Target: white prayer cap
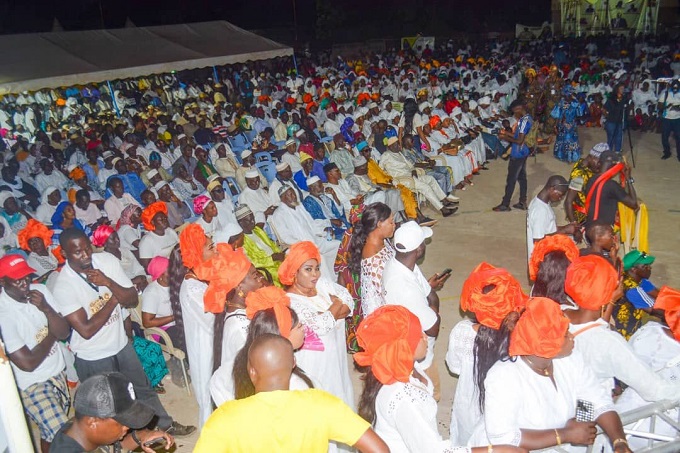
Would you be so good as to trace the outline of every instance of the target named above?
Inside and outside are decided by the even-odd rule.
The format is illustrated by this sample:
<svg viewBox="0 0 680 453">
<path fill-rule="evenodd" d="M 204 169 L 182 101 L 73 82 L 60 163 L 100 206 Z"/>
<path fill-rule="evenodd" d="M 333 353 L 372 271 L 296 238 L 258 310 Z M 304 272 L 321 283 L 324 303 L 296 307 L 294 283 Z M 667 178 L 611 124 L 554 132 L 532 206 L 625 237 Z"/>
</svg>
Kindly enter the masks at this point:
<svg viewBox="0 0 680 453">
<path fill-rule="evenodd" d="M 306 183 L 308 187 L 314 184 L 315 183 L 320 181 L 320 178 L 317 176 L 312 176 L 306 179 Z"/>
<path fill-rule="evenodd" d="M 166 181 L 162 180 L 158 182 L 153 186 L 153 189 L 157 192 L 163 187 L 168 184 Z"/>
<path fill-rule="evenodd" d="M 371 102 L 367 104 L 367 107 L 370 111 L 370 109 L 377 108 L 378 106 L 375 102 Z"/>
<path fill-rule="evenodd" d="M 442 102 L 441 99 L 438 98 L 434 100 L 432 104 L 434 106 L 432 107 L 436 107 L 440 105 L 441 105 Z"/>
<path fill-rule="evenodd" d="M 296 137 L 300 137 L 304 135 L 305 133 L 304 129 L 299 129 L 295 134 Z"/>
<path fill-rule="evenodd" d="M 178 141 L 179 140 L 186 138 L 187 138 L 185 134 L 179 134 L 177 137 Z"/>
<path fill-rule="evenodd" d="M 461 109 L 459 106 L 456 106 L 452 111 L 451 116 L 455 116 L 463 113 Z"/>
<path fill-rule="evenodd" d="M 478 104 L 481 105 L 489 105 L 491 101 L 490 97 L 488 96 L 484 96 L 478 100 Z"/>
<path fill-rule="evenodd" d="M 276 168 L 277 172 L 283 171 L 284 170 L 289 167 L 289 164 L 285 162 L 283 162 L 278 164 L 277 163 Z"/>
<path fill-rule="evenodd" d="M 470 111 L 471 110 L 473 110 L 478 107 L 478 103 L 477 102 L 473 100 L 469 100 L 468 103 Z"/>
<path fill-rule="evenodd" d="M 599 143 L 593 146 L 593 148 L 589 151 L 589 155 L 591 155 L 597 158 L 599 158 L 603 152 L 611 150 L 608 144 L 604 142 L 603 143 Z"/>
<path fill-rule="evenodd" d="M 241 154 L 241 158 L 242 160 L 252 155 L 252 150 L 248 149 L 244 150 L 243 150 Z"/>
<path fill-rule="evenodd" d="M 393 136 L 387 139 L 387 145 L 390 146 L 393 144 L 398 142 L 398 138 Z"/>
<path fill-rule="evenodd" d="M 419 110 L 422 111 L 426 109 L 426 108 L 430 108 L 432 106 L 426 101 L 425 101 L 420 104 L 419 105 Z"/>
<path fill-rule="evenodd" d="M 278 190 L 278 195 L 280 196 L 284 193 L 289 190 L 293 190 L 293 187 L 287 184 L 283 184 Z"/>
<path fill-rule="evenodd" d="M 353 157 L 353 164 L 355 168 L 366 164 L 367 162 L 366 158 L 364 156 L 360 155 L 359 156 Z"/>
<path fill-rule="evenodd" d="M 237 236 L 243 232 L 242 229 L 238 223 L 229 223 L 219 230 L 216 231 L 213 235 L 213 241 L 216 243 L 228 243 L 231 238 Z"/>
<path fill-rule="evenodd" d="M 105 160 L 114 156 L 113 152 L 109 150 L 102 152 L 102 158 Z"/>
<path fill-rule="evenodd" d="M 250 179 L 260 178 L 259 177 L 259 173 L 256 169 L 252 169 L 252 168 L 245 172 L 245 178 Z"/>
<path fill-rule="evenodd" d="M 147 174 L 147 179 L 151 179 L 154 177 L 159 175 L 159 172 L 155 169 L 151 169 Z"/>
</svg>

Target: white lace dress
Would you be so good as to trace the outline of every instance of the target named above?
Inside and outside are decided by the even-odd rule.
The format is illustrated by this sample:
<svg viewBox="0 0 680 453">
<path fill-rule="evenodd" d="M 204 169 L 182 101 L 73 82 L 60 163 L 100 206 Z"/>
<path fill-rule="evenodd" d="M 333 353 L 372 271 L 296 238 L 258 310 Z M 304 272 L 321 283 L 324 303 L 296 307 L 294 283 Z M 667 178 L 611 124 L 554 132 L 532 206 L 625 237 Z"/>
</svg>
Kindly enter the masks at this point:
<svg viewBox="0 0 680 453">
<path fill-rule="evenodd" d="M 474 362 L 473 347 L 477 332 L 473 329 L 474 323 L 469 319 L 464 319 L 455 325 L 450 334 L 446 362 L 449 369 L 452 373 L 458 375 L 458 380 L 453 401 L 450 428 L 450 438 L 452 445 L 466 445 L 476 426 L 481 421 L 481 415 L 478 402 L 478 394 L 474 381 Z"/>
<path fill-rule="evenodd" d="M 385 265 L 395 256 L 395 251 L 389 242 L 385 241 L 385 245 L 379 252 L 372 256 L 361 260 L 361 274 L 360 278 L 361 286 L 361 299 L 363 315 L 365 317 L 377 309 L 385 304 L 385 292 L 382 283 L 382 276 Z"/>
<path fill-rule="evenodd" d="M 424 372 L 418 371 L 427 381 L 427 385 L 412 376 L 408 383 L 397 382 L 393 384 L 383 386 L 379 391 L 375 402 L 376 416 L 375 431 L 386 443 L 392 453 L 417 453 L 424 452 L 469 453 L 470 449 L 466 447 L 453 447 L 449 441 L 441 438 L 437 426 L 437 404 L 433 397 L 433 385 Z"/>
<path fill-rule="evenodd" d="M 355 408 L 353 388 L 348 369 L 348 363 L 346 349 L 346 342 L 345 323 L 344 319 L 336 320 L 328 309 L 331 304 L 330 294 L 338 297 L 353 310 L 354 305 L 352 297 L 345 288 L 322 277 L 316 284 L 317 295 L 313 297 L 308 297 L 292 293 L 288 293 L 291 303 L 291 307 L 296 313 L 301 323 L 312 330 L 319 338 L 323 344 L 323 351 L 303 348 L 295 353 L 297 364 L 322 389 L 341 399 L 349 406 Z"/>
</svg>

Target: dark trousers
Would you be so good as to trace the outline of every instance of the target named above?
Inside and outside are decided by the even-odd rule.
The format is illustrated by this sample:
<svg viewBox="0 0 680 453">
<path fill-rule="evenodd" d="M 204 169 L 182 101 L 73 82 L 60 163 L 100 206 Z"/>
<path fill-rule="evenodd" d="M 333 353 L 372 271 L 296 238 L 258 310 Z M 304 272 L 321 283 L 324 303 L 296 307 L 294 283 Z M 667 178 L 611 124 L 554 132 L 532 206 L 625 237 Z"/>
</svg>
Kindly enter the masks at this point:
<svg viewBox="0 0 680 453">
<path fill-rule="evenodd" d="M 671 156 L 670 143 L 669 139 L 672 132 L 675 138 L 676 146 L 676 151 L 678 159 L 680 159 L 680 119 L 667 119 L 663 118 L 662 121 L 662 127 L 661 138 L 663 149 L 663 156 Z"/>
<path fill-rule="evenodd" d="M 131 343 L 128 343 L 120 352 L 113 356 L 102 359 L 91 361 L 81 359 L 76 356 L 75 361 L 75 367 L 80 381 L 82 382 L 91 376 L 107 372 L 119 372 L 123 374 L 132 382 L 137 398 L 152 408 L 158 417 L 157 426 L 165 431 L 172 425 L 172 419 L 168 414 L 162 405 L 156 392 L 152 389 L 138 357 Z"/>
<path fill-rule="evenodd" d="M 501 204 L 507 207 L 509 206 L 513 195 L 516 183 L 519 182 L 520 192 L 519 202 L 527 203 L 527 186 L 526 163 L 527 157 L 519 158 L 514 158 L 510 157 L 508 164 L 508 172 L 506 181 L 505 194 Z"/>
</svg>

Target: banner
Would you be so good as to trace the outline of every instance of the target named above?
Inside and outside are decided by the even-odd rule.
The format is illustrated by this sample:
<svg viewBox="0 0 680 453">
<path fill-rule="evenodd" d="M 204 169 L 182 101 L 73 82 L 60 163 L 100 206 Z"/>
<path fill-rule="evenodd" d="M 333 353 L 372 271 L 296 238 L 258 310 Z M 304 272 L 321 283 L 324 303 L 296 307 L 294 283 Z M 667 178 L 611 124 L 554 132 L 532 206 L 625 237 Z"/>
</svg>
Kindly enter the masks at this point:
<svg viewBox="0 0 680 453">
<path fill-rule="evenodd" d="M 545 22 L 540 26 L 529 26 L 520 24 L 516 24 L 515 29 L 515 37 L 521 41 L 530 41 L 546 35 L 548 33 L 553 34 L 553 24 Z"/>
<path fill-rule="evenodd" d="M 638 33 L 655 33 L 658 14 L 659 1 L 650 4 L 648 0 L 561 0 L 562 30 L 563 35 L 571 35 L 580 36 L 602 32 L 604 30 L 609 30 L 615 33 L 634 30 Z"/>
<path fill-rule="evenodd" d="M 427 46 L 430 50 L 434 50 L 435 41 L 435 37 L 424 37 L 419 35 L 412 37 L 403 37 L 401 40 L 401 49 L 412 49 L 416 54 L 420 56 Z"/>
</svg>

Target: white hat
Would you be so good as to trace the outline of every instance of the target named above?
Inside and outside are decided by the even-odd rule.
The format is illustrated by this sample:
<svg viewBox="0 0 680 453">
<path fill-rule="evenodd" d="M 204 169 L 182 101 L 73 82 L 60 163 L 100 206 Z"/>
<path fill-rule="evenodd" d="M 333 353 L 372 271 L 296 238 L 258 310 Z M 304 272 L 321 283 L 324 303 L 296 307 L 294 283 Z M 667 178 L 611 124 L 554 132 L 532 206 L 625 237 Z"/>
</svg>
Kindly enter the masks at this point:
<svg viewBox="0 0 680 453">
<path fill-rule="evenodd" d="M 292 145 L 296 145 L 298 143 L 293 139 L 292 138 L 285 141 L 284 147 L 288 148 L 287 147 Z"/>
<path fill-rule="evenodd" d="M 462 114 L 462 110 L 459 106 L 455 106 L 457 107 L 454 107 L 451 113 L 451 115 L 452 117 L 457 115 Z"/>
<path fill-rule="evenodd" d="M 243 231 L 238 223 L 228 223 L 213 234 L 213 241 L 216 243 L 228 243 L 229 239 L 242 233 Z"/>
<path fill-rule="evenodd" d="M 185 134 L 179 134 L 177 137 L 178 140 L 180 140 L 184 138 L 187 138 Z"/>
<path fill-rule="evenodd" d="M 378 105 L 374 102 L 369 102 L 366 107 L 370 110 L 374 108 L 378 108 Z"/>
<path fill-rule="evenodd" d="M 469 100 L 468 103 L 470 111 L 471 110 L 473 110 L 477 108 L 478 107 L 478 103 L 477 102 L 473 100 Z"/>
<path fill-rule="evenodd" d="M 241 158 L 242 160 L 252 155 L 252 150 L 248 149 L 244 150 L 243 150 L 241 154 Z"/>
<path fill-rule="evenodd" d="M 360 155 L 359 156 L 353 157 L 353 164 L 355 168 L 366 164 L 367 162 L 366 158 L 364 156 Z"/>
<path fill-rule="evenodd" d="M 303 129 L 299 129 L 299 130 L 295 132 L 295 136 L 298 137 L 300 137 L 305 134 L 305 131 Z"/>
<path fill-rule="evenodd" d="M 155 169 L 151 169 L 147 174 L 147 179 L 151 179 L 154 177 L 159 175 L 159 172 Z"/>
<path fill-rule="evenodd" d="M 102 158 L 105 160 L 109 158 L 114 156 L 113 152 L 109 150 L 102 152 Z"/>
<path fill-rule="evenodd" d="M 429 108 L 432 106 L 426 101 L 425 101 L 418 105 L 420 111 L 422 111 L 427 108 Z"/>
<path fill-rule="evenodd" d="M 153 186 L 153 189 L 157 192 L 163 187 L 168 184 L 166 181 L 162 180 L 158 182 Z"/>
<path fill-rule="evenodd" d="M 306 179 L 306 183 L 308 187 L 315 183 L 320 181 L 320 178 L 317 176 L 312 176 Z"/>
<path fill-rule="evenodd" d="M 442 103 L 441 99 L 438 98 L 434 100 L 432 104 L 434 108 L 435 107 L 436 107 Z"/>
<path fill-rule="evenodd" d="M 591 155 L 597 158 L 599 158 L 604 151 L 609 151 L 610 149 L 609 145 L 608 144 L 603 142 L 604 143 L 599 143 L 593 146 L 593 148 L 589 151 L 589 155 Z"/>
<path fill-rule="evenodd" d="M 283 162 L 278 164 L 277 163 L 276 168 L 277 172 L 283 171 L 284 170 L 289 167 L 289 164 L 287 162 Z"/>
<path fill-rule="evenodd" d="M 245 178 L 250 179 L 259 178 L 259 172 L 255 169 L 251 168 L 245 172 Z"/>
<path fill-rule="evenodd" d="M 394 241 L 395 249 L 399 252 L 405 253 L 410 252 L 418 248 L 422 244 L 424 240 L 432 236 L 433 232 L 431 228 L 427 227 L 422 227 L 414 221 L 410 221 L 401 225 L 396 231 L 394 235 Z"/>
<path fill-rule="evenodd" d="M 484 96 L 477 101 L 479 105 L 489 105 L 491 101 L 490 97 L 488 96 Z"/>
</svg>

